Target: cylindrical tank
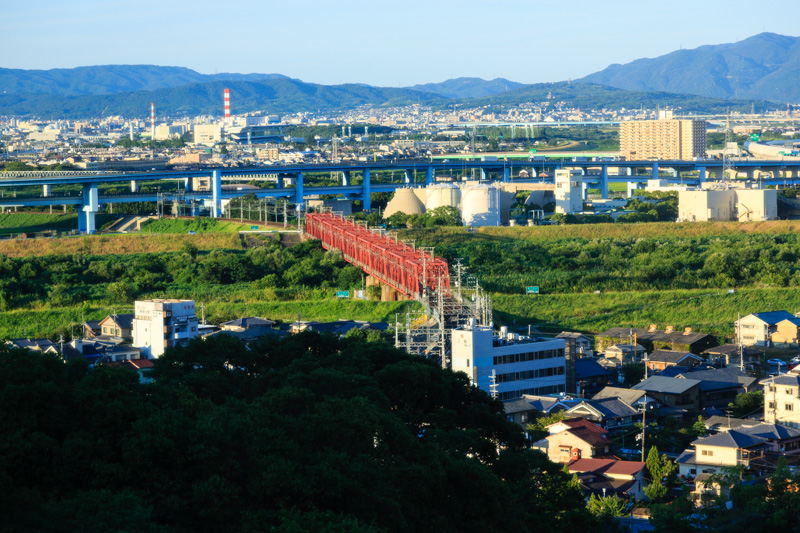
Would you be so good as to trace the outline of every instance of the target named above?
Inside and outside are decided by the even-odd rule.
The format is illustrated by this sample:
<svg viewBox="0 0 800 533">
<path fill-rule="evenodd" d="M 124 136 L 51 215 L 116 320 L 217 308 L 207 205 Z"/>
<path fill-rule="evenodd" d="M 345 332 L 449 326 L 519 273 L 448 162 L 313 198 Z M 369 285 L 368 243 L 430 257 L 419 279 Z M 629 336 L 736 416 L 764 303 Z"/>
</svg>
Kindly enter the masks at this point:
<svg viewBox="0 0 800 533">
<path fill-rule="evenodd" d="M 461 200 L 461 190 L 455 184 L 437 184 L 426 187 L 427 192 L 426 209 L 429 211 L 442 206 L 448 206 L 458 208 Z"/>
<path fill-rule="evenodd" d="M 462 192 L 462 203 L 461 207 L 462 219 L 465 226 L 499 226 L 501 222 L 500 213 L 500 202 L 499 195 L 500 191 L 495 187 L 483 185 L 466 187 Z"/>
<path fill-rule="evenodd" d="M 398 212 L 401 212 L 407 215 L 417 215 L 425 212 L 425 207 L 417 197 L 413 189 L 409 188 L 402 188 L 396 190 L 393 197 L 388 203 L 382 217 L 387 218 Z"/>
</svg>

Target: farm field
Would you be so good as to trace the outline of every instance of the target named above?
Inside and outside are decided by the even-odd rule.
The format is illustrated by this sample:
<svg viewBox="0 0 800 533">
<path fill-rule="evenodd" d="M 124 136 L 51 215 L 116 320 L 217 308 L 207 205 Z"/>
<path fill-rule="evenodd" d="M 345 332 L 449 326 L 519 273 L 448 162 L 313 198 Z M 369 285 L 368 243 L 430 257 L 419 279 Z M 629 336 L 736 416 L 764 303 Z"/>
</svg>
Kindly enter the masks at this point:
<svg viewBox="0 0 800 533">
<path fill-rule="evenodd" d="M 20 212 L 22 213 L 10 213 L 0 214 L 0 235 L 16 234 L 24 232 L 41 232 L 47 230 L 54 230 L 60 232 L 64 232 L 77 229 L 78 225 L 78 216 L 76 213 L 68 214 L 53 214 Z M 114 218 L 114 215 L 100 214 L 96 216 L 97 227 L 102 226 L 105 222 Z"/>
</svg>

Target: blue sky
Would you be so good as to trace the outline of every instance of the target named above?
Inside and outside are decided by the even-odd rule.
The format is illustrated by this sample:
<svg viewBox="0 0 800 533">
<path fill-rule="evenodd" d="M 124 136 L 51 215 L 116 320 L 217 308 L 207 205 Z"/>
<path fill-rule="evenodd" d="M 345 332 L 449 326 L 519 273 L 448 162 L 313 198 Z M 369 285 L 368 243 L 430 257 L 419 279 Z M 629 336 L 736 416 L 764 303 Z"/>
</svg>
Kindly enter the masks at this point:
<svg viewBox="0 0 800 533">
<path fill-rule="evenodd" d="M 624 63 L 643 57 L 655 57 L 677 49 L 737 41 L 764 31 L 800 36 L 800 0 L 743 1 L 675 0 L 656 6 L 645 0 L 543 2 L 536 0 L 429 0 L 249 1 L 231 2 L 199 0 L 192 1 L 38 0 L 0 4 L 2 20 L 0 67 L 31 69 L 67 68 L 102 64 L 147 64 L 183 66 L 202 72 L 246 72 L 279 73 L 311 82 L 330 84 L 356 82 L 387 86 L 404 86 L 466 76 L 486 78 L 503 77 L 528 84 L 580 78 L 614 63 Z"/>
</svg>

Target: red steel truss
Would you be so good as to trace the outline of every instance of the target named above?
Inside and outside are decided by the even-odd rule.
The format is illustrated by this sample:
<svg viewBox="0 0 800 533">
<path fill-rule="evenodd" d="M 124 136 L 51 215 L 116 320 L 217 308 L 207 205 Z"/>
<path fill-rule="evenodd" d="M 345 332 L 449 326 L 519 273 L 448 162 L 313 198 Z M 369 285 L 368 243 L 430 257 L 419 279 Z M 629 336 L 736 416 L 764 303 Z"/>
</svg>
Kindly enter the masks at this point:
<svg viewBox="0 0 800 533">
<path fill-rule="evenodd" d="M 428 292 L 442 291 L 446 296 L 450 296 L 450 284 L 447 261 L 441 258 L 391 238 L 388 234 L 379 230 L 370 230 L 338 215 L 324 212 L 306 214 L 306 235 L 321 240 L 325 249 L 340 249 L 345 260 L 357 266 L 379 280 L 406 295 L 419 299 L 423 296 L 423 287 L 427 287 Z"/>
</svg>

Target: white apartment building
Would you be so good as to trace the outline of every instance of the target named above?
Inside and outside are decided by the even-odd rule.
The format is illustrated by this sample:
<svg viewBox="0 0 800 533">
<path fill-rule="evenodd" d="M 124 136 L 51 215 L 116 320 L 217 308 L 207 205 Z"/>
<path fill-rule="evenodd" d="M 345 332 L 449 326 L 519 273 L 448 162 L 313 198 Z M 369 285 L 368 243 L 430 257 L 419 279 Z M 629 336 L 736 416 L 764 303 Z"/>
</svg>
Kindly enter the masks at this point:
<svg viewBox="0 0 800 533">
<path fill-rule="evenodd" d="M 135 311 L 133 323 L 133 346 L 141 349 L 143 355 L 149 358 L 156 358 L 163 354 L 166 348 L 177 345 L 186 345 L 191 338 L 198 336 L 198 323 L 196 315 L 195 302 L 191 300 L 161 299 L 135 301 Z"/>
<path fill-rule="evenodd" d="M 573 169 L 557 169 L 555 172 L 555 213 L 575 213 L 583 211 L 583 180 L 581 171 Z"/>
<path fill-rule="evenodd" d="M 499 399 L 507 400 L 521 397 L 525 394 L 534 395 L 545 395 L 566 392 L 566 364 L 564 339 L 554 339 L 540 340 L 507 332 L 505 328 L 501 329 L 500 336 L 496 336 L 490 327 L 470 325 L 452 331 L 452 371 L 463 372 L 469 376 L 471 383 L 490 394 L 494 392 Z"/>
<path fill-rule="evenodd" d="M 735 330 L 737 339 L 745 346 L 769 346 L 772 336 L 777 330 L 778 323 L 788 319 L 794 319 L 797 317 L 787 311 L 773 311 L 771 312 L 754 313 L 741 318 L 734 322 Z"/>
</svg>

